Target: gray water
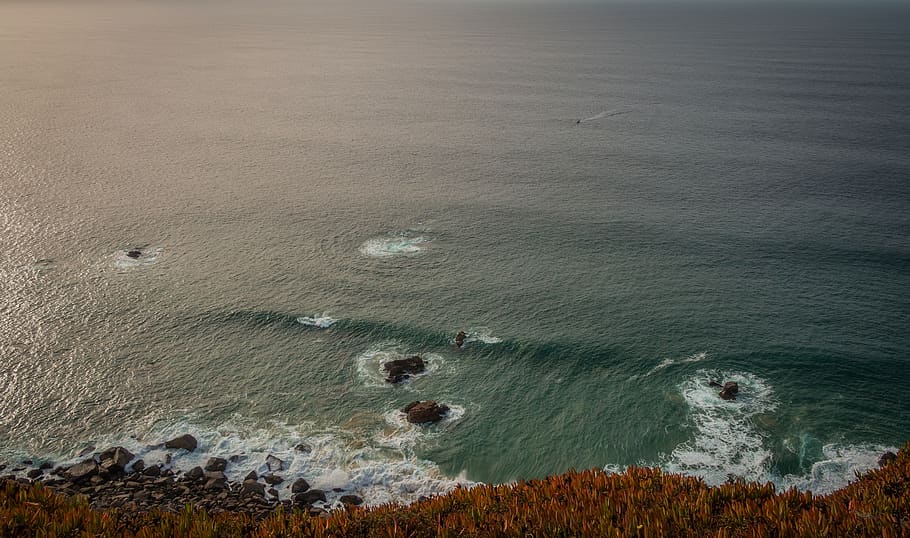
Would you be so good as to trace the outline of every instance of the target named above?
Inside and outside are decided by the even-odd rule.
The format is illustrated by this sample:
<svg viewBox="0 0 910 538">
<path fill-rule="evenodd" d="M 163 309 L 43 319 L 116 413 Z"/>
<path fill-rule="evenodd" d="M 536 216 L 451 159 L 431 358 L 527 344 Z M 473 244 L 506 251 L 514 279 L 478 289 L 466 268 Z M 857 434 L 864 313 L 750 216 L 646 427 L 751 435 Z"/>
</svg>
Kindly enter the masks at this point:
<svg viewBox="0 0 910 538">
<path fill-rule="evenodd" d="M 247 455 L 229 474 L 262 469 L 269 452 L 289 462 L 285 474 L 364 495 L 368 502 L 404 501 L 473 481 L 501 482 L 582 468 L 657 465 L 721 483 L 730 474 L 823 492 L 840 486 L 907 439 L 910 327 L 910 13 L 904 6 L 764 4 L 526 4 L 518 2 L 172 2 L 0 2 L 0 423 L 0 460 L 75 460 L 82 447 L 124 444 L 152 463 L 165 457 L 153 444 L 187 430 L 202 440 L 200 452 L 175 458 L 179 470 L 213 455 Z M 427 357 L 431 372 L 396 388 L 383 382 L 380 364 L 407 354 Z M 396 410 L 416 399 L 436 399 L 453 407 L 450 417 L 437 426 L 413 427 Z M 742 393 L 735 403 L 720 401 L 711 380 L 738 380 Z M 451 344 L 459 329 L 472 336 L 464 351 Z"/>
</svg>

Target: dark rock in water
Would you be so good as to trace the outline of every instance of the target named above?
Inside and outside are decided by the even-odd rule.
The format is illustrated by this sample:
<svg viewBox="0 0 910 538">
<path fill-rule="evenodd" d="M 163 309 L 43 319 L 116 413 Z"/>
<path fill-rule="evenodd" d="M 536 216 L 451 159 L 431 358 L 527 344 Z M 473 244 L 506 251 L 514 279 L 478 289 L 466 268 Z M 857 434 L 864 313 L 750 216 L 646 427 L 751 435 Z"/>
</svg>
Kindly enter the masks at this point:
<svg viewBox="0 0 910 538">
<path fill-rule="evenodd" d="M 0 464 L 0 471 L 4 470 L 5 468 L 6 470 L 7 464 L 3 463 L 5 464 Z"/>
<path fill-rule="evenodd" d="M 242 455 L 234 455 L 230 456 L 229 461 L 232 463 L 238 463 L 246 460 L 248 456 L 240 454 Z"/>
<path fill-rule="evenodd" d="M 50 462 L 44 462 L 40 464 L 39 469 L 44 470 L 52 469 L 54 465 Z"/>
<path fill-rule="evenodd" d="M 878 462 L 879 467 L 884 467 L 897 459 L 897 455 L 890 450 L 882 455 Z"/>
<path fill-rule="evenodd" d="M 268 470 L 272 472 L 279 471 L 283 469 L 284 462 L 280 459 L 270 454 L 266 457 L 266 462 Z"/>
<path fill-rule="evenodd" d="M 308 453 L 312 451 L 312 447 L 308 444 L 304 443 L 302 443 L 295 446 L 295 450 L 296 450 L 300 452 Z"/>
<path fill-rule="evenodd" d="M 227 489 L 228 485 L 226 479 L 218 478 L 209 478 L 206 482 L 204 486 L 204 490 Z"/>
<path fill-rule="evenodd" d="M 725 382 L 723 388 L 718 395 L 725 400 L 735 400 L 738 393 L 738 384 L 735 382 Z"/>
<path fill-rule="evenodd" d="M 310 486 L 306 480 L 302 478 L 300 478 L 293 483 L 291 487 L 291 492 L 295 494 L 304 492 L 309 490 Z"/>
<path fill-rule="evenodd" d="M 201 467 L 197 466 L 187 472 L 184 476 L 188 479 L 194 481 L 201 480 L 204 476 L 204 471 Z"/>
<path fill-rule="evenodd" d="M 185 434 L 174 439 L 165 442 L 165 448 L 184 449 L 191 452 L 197 448 L 198 444 L 197 440 L 191 435 Z"/>
<path fill-rule="evenodd" d="M 21 463 L 25 465 L 33 465 L 33 461 L 29 459 L 25 459 L 24 461 L 23 459 Z"/>
<path fill-rule="evenodd" d="M 322 490 L 314 489 L 294 495 L 294 505 L 310 505 L 318 501 L 326 502 L 326 496 Z"/>
<path fill-rule="evenodd" d="M 429 400 L 421 402 L 413 402 L 405 407 L 402 411 L 407 414 L 407 420 L 412 423 L 419 424 L 433 422 L 437 422 L 442 419 L 449 410 L 448 406 L 438 404 L 435 401 Z"/>
<path fill-rule="evenodd" d="M 135 456 L 129 451 L 122 447 L 113 447 L 106 450 L 99 455 L 100 467 L 101 474 L 108 476 L 117 476 L 123 473 L 126 466 Z"/>
<path fill-rule="evenodd" d="M 267 492 L 268 492 L 269 495 L 275 498 L 277 498 L 279 497 L 279 493 L 277 489 L 273 488 L 269 488 Z"/>
<path fill-rule="evenodd" d="M 127 252 L 126 255 L 131 258 L 135 259 L 140 257 L 142 253 L 140 250 L 139 250 L 134 249 Z"/>
<path fill-rule="evenodd" d="M 339 498 L 340 502 L 346 505 L 353 505 L 357 506 L 363 503 L 363 499 L 358 496 L 354 495 L 344 495 Z"/>
<path fill-rule="evenodd" d="M 407 379 L 414 375 L 425 371 L 425 363 L 420 356 L 412 356 L 412 357 L 390 361 L 384 364 L 383 367 L 387 373 L 386 381 L 390 383 L 398 383 Z"/>
<path fill-rule="evenodd" d="M 65 478 L 75 483 L 78 483 L 87 481 L 98 473 L 98 466 L 93 459 L 89 459 L 69 467 L 65 472 Z"/>
<path fill-rule="evenodd" d="M 254 479 L 252 480 L 245 480 L 242 485 L 241 490 L 241 494 L 255 494 L 261 496 L 265 496 L 265 486 Z"/>
<path fill-rule="evenodd" d="M 33 469 L 28 472 L 26 476 L 30 479 L 34 480 L 40 477 L 44 474 L 43 470 L 39 469 Z"/>
<path fill-rule="evenodd" d="M 134 472 L 141 473 L 145 468 L 145 464 L 144 460 L 140 459 L 133 463 L 132 468 Z"/>
<path fill-rule="evenodd" d="M 147 467 L 143 470 L 142 474 L 146 476 L 153 477 L 157 477 L 161 475 L 161 467 L 157 465 Z"/>
<path fill-rule="evenodd" d="M 94 445 L 90 445 L 81 450 L 80 452 L 77 456 L 81 458 L 86 456 L 87 455 L 92 453 L 96 448 Z"/>
<path fill-rule="evenodd" d="M 714 380 L 710 380 L 708 385 L 711 387 L 722 388 L 723 385 L 720 383 Z"/>
<path fill-rule="evenodd" d="M 225 471 L 227 464 L 227 460 L 217 457 L 211 457 L 207 462 L 204 468 L 205 471 Z"/>
<path fill-rule="evenodd" d="M 284 482 L 284 478 L 278 475 L 270 474 L 264 476 L 264 481 L 271 485 L 276 485 Z"/>
<path fill-rule="evenodd" d="M 459 331 L 456 336 L 455 339 L 455 343 L 459 348 L 463 347 L 466 339 L 466 335 L 464 331 Z"/>
<path fill-rule="evenodd" d="M 250 471 L 250 473 L 248 473 L 244 479 L 245 481 L 248 480 L 254 480 L 254 481 L 258 480 L 258 476 L 256 472 L 257 471 Z"/>
</svg>

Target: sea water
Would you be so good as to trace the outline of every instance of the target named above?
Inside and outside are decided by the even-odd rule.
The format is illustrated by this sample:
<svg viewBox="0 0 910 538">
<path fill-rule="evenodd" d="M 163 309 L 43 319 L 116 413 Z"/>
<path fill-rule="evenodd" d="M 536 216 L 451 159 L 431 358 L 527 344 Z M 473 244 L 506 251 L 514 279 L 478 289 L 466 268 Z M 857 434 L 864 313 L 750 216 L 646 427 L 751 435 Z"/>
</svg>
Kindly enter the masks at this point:
<svg viewBox="0 0 910 538">
<path fill-rule="evenodd" d="M 576 469 L 654 465 L 719 483 L 733 476 L 827 493 L 908 440 L 910 368 L 910 17 L 902 4 L 442 2 L 396 1 L 56 2 L 0 2 L 0 461 L 77 461 L 82 450 L 122 444 L 150 463 L 166 461 L 160 441 L 189 432 L 201 441 L 196 453 L 174 453 L 170 466 L 184 471 L 214 455 L 235 458 L 227 474 L 236 479 L 279 458 L 285 478 L 304 477 L 316 487 L 361 495 L 371 504 L 408 501 L 477 482 L 500 483 Z M 440 424 L 417 427 L 403 420 L 402 406 L 428 398 L 453 409 Z M 427 372 L 394 387 L 383 380 L 382 363 L 415 354 L 427 360 Z M 739 382 L 737 401 L 720 401 L 711 380 Z M 452 340 L 461 329 L 469 336 L 462 350 Z"/>
</svg>

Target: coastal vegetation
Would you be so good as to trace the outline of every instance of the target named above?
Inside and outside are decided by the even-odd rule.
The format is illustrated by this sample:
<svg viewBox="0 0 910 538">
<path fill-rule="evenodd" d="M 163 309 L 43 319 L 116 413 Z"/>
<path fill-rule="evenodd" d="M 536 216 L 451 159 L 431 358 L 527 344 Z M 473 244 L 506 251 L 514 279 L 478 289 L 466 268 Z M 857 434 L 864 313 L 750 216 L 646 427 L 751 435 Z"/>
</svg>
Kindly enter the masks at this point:
<svg viewBox="0 0 910 538">
<path fill-rule="evenodd" d="M 62 495 L 36 481 L 6 480 L 0 485 L 0 535 L 5 536 L 278 537 L 303 536 L 327 537 L 532 536 L 732 536 L 910 536 L 910 443 L 894 457 L 882 458 L 881 467 L 858 476 L 855 482 L 831 494 L 820 496 L 797 490 L 778 491 L 770 484 L 750 483 L 733 478 L 727 483 L 712 488 L 698 478 L 666 473 L 658 469 L 632 468 L 616 475 L 600 470 L 574 471 L 537 480 L 460 489 L 406 506 L 386 505 L 369 508 L 350 506 L 319 513 L 281 507 L 261 518 L 250 513 L 199 509 L 189 505 L 177 513 L 160 510 L 137 510 L 135 503 L 108 510 L 92 509 L 83 495 Z"/>
</svg>

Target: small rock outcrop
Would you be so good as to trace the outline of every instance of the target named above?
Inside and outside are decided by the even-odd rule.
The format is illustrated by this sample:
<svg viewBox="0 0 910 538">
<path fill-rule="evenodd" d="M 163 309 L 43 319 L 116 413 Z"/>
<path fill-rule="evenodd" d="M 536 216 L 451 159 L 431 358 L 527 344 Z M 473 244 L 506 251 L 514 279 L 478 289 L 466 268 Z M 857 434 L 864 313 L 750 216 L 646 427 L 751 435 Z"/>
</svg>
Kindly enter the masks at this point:
<svg viewBox="0 0 910 538">
<path fill-rule="evenodd" d="M 194 451 L 197 448 L 198 444 L 197 440 L 191 435 L 185 434 L 173 439 L 165 442 L 165 448 L 180 449 L 184 449 L 190 452 Z"/>
<path fill-rule="evenodd" d="M 466 333 L 463 331 L 459 331 L 456 336 L 455 339 L 455 343 L 457 347 L 462 348 L 464 345 L 466 338 Z"/>
<path fill-rule="evenodd" d="M 326 498 L 325 493 L 321 490 L 314 489 L 294 495 L 294 504 L 299 505 L 311 505 L 317 501 L 326 502 Z"/>
<path fill-rule="evenodd" d="M 206 471 L 224 471 L 227 466 L 227 462 L 225 459 L 218 457 L 213 457 L 208 460 L 204 469 Z"/>
<path fill-rule="evenodd" d="M 893 452 L 889 451 L 883 454 L 878 461 L 879 467 L 883 467 L 889 464 L 897 459 L 897 455 Z"/>
<path fill-rule="evenodd" d="M 725 400 L 735 400 L 739 390 L 737 382 L 725 382 L 723 387 L 719 394 L 720 397 Z"/>
<path fill-rule="evenodd" d="M 401 410 L 407 414 L 407 420 L 411 423 L 418 424 L 436 422 L 440 421 L 446 414 L 449 410 L 448 406 L 440 404 L 431 400 L 425 401 L 414 401 Z"/>
<path fill-rule="evenodd" d="M 344 495 L 339 498 L 340 502 L 346 505 L 352 505 L 356 506 L 363 503 L 363 499 L 358 496 L 354 495 Z"/>
<path fill-rule="evenodd" d="M 413 356 L 403 359 L 393 360 L 385 363 L 383 367 L 387 374 L 386 381 L 390 383 L 398 383 L 408 379 L 413 375 L 424 372 L 426 368 L 425 363 L 421 357 L 417 356 Z"/>
<path fill-rule="evenodd" d="M 291 491 L 293 494 L 302 493 L 309 490 L 310 486 L 306 480 L 302 478 L 300 478 L 293 483 L 291 487 Z"/>
<path fill-rule="evenodd" d="M 126 255 L 131 258 L 136 259 L 140 257 L 142 253 L 141 251 L 136 249 L 132 249 L 127 252 Z"/>
<path fill-rule="evenodd" d="M 64 472 L 64 477 L 73 482 L 78 483 L 88 481 L 92 477 L 98 474 L 98 464 L 91 458 L 70 467 Z"/>
</svg>

